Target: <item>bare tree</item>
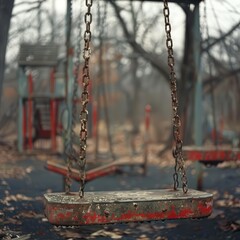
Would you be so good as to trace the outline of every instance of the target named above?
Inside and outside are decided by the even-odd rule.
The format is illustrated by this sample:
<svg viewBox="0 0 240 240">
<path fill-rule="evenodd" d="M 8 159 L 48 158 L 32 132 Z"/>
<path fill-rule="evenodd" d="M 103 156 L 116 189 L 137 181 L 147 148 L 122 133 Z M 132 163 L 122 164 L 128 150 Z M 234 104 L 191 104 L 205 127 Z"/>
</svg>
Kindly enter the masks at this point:
<svg viewBox="0 0 240 240">
<path fill-rule="evenodd" d="M 3 89 L 3 84 L 5 65 L 5 58 L 7 45 L 8 39 L 8 35 L 12 13 L 13 8 L 14 4 L 14 0 L 0 0 L 0 110 L 1 108 L 1 98 Z"/>
<path fill-rule="evenodd" d="M 183 120 L 184 129 L 183 133 L 185 134 L 184 138 L 184 142 L 187 143 L 191 142 L 191 137 L 193 117 L 193 111 L 192 111 L 194 99 L 194 89 L 198 74 L 194 59 L 194 45 L 195 37 L 193 33 L 195 17 L 197 17 L 196 13 L 197 7 L 193 7 L 188 4 L 179 4 L 185 14 L 185 37 L 183 53 L 183 58 L 181 64 L 180 78 L 178 78 L 179 86 L 179 91 L 180 113 Z M 129 44 L 132 48 L 134 52 L 138 54 L 147 61 L 150 62 L 153 67 L 157 69 L 162 76 L 168 81 L 168 70 L 166 64 L 160 60 L 158 53 L 155 52 L 148 49 L 139 41 L 135 38 L 134 31 L 130 31 L 129 24 L 123 14 L 125 9 L 113 0 L 109 0 L 115 12 L 115 14 L 122 28 L 124 34 Z M 225 79 L 238 73 L 239 73 L 239 68 L 229 68 L 230 64 L 228 62 L 223 75 L 222 69 L 224 69 L 221 62 L 216 60 L 216 56 L 212 55 L 212 60 L 220 66 L 216 70 L 219 74 L 212 77 L 208 75 L 207 79 L 203 79 L 204 87 L 209 87 L 212 81 L 218 84 Z M 210 39 L 209 44 L 202 42 L 202 47 L 199 45 L 202 50 L 202 54 L 208 51 L 222 42 L 229 36 L 233 34 L 239 27 L 239 22 L 231 27 L 227 32 L 220 32 L 220 36 Z M 131 21 L 136 24 L 136 19 Z M 219 79 L 223 79 L 220 82 Z M 189 112 L 192 114 L 187 114 Z"/>
</svg>

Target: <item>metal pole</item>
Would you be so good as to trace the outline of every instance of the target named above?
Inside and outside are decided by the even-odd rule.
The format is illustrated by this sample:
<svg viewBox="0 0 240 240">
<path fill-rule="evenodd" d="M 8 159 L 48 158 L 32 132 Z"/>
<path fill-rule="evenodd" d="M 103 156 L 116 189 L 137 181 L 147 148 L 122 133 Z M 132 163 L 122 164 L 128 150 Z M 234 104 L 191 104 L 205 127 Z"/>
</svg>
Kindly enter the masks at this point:
<svg viewBox="0 0 240 240">
<path fill-rule="evenodd" d="M 51 148 L 53 152 L 56 151 L 56 130 L 57 126 L 56 121 L 56 107 L 55 90 L 55 71 L 54 67 L 51 71 L 50 80 L 50 84 L 51 98 L 50 102 L 51 122 Z"/>
<path fill-rule="evenodd" d="M 19 95 L 18 104 L 18 151 L 21 152 L 23 151 L 24 142 L 25 140 L 23 134 L 23 127 L 25 123 L 22 121 L 26 121 L 26 118 L 23 117 L 23 101 L 24 91 L 26 84 L 26 78 L 24 70 L 21 66 L 19 69 L 18 84 L 18 91 Z M 27 134 L 25 133 L 24 133 L 25 135 Z"/>
<path fill-rule="evenodd" d="M 28 101 L 28 146 L 31 151 L 33 147 L 32 131 L 33 123 L 33 98 L 32 100 L 33 94 L 33 79 L 32 74 L 30 71 L 28 78 L 28 98 L 29 96 Z"/>
<path fill-rule="evenodd" d="M 195 70 L 196 81 L 195 90 L 194 112 L 194 141 L 196 146 L 202 146 L 203 143 L 202 124 L 203 109 L 202 104 L 202 68 L 201 63 L 200 46 L 201 40 L 200 25 L 199 4 L 195 4 L 194 15 L 194 21 L 193 30 L 194 44 L 193 51 Z M 197 189 L 202 190 L 203 172 L 202 165 L 198 162 L 196 162 L 195 169 L 196 167 L 197 181 Z"/>
<path fill-rule="evenodd" d="M 146 105 L 145 110 L 145 129 L 144 142 L 144 146 L 143 163 L 143 174 L 146 175 L 147 169 L 148 158 L 149 152 L 149 139 L 150 131 L 149 133 L 150 129 L 150 117 L 151 111 L 151 107 L 148 103 L 148 105 Z"/>
</svg>

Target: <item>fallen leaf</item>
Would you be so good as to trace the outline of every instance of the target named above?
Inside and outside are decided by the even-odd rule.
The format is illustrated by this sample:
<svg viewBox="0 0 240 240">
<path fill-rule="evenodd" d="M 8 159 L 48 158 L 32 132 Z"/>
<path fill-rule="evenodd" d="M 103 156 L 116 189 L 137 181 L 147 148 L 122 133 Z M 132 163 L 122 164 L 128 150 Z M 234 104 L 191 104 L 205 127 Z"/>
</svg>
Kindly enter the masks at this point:
<svg viewBox="0 0 240 240">
<path fill-rule="evenodd" d="M 25 235 L 19 236 L 16 238 L 12 238 L 12 240 L 27 240 L 31 238 L 31 235 L 29 234 Z"/>
<path fill-rule="evenodd" d="M 178 224 L 176 223 L 166 223 L 166 227 L 164 228 L 169 229 L 174 228 L 178 226 Z"/>
<path fill-rule="evenodd" d="M 8 194 L 6 190 L 6 197 L 2 200 L 0 201 L 4 204 L 8 206 L 10 206 L 10 204 L 9 202 L 15 201 L 13 202 L 22 201 L 30 201 L 34 200 L 33 198 L 23 195 L 24 194 L 10 195 Z"/>
<path fill-rule="evenodd" d="M 36 219 L 41 218 L 45 217 L 44 216 L 43 214 L 37 214 L 36 212 L 32 211 L 25 211 L 27 212 L 22 212 L 18 215 L 19 217 L 28 218 L 38 218 Z"/>
<path fill-rule="evenodd" d="M 5 222 L 5 224 L 9 224 L 20 225 L 22 224 L 22 222 L 16 219 L 12 218 L 8 218 Z"/>
<path fill-rule="evenodd" d="M 25 201 L 30 201 L 34 199 L 30 197 L 28 197 L 26 196 L 21 194 L 17 194 L 16 196 L 17 200 L 18 200 L 22 201 L 20 200 Z"/>
<path fill-rule="evenodd" d="M 143 232 L 149 232 L 147 233 L 152 232 L 154 231 L 152 230 L 154 230 L 150 224 L 141 224 L 136 228 Z"/>
<path fill-rule="evenodd" d="M 220 207 L 235 207 L 239 208 L 240 206 L 240 199 L 236 198 L 233 197 L 232 199 L 232 197 L 228 199 L 221 199 L 216 201 L 215 204 Z"/>
<path fill-rule="evenodd" d="M 153 240 L 169 240 L 165 237 L 159 236 L 158 237 Z"/>
<path fill-rule="evenodd" d="M 16 209 L 13 207 L 8 207 L 3 209 L 5 210 L 3 211 L 14 211 Z"/>
<path fill-rule="evenodd" d="M 70 239 L 68 238 L 72 239 L 70 238 L 76 239 L 77 238 L 82 239 L 82 235 L 76 232 L 65 230 L 67 231 L 61 232 L 60 231 L 60 235 L 64 237 L 65 238 Z"/>
<path fill-rule="evenodd" d="M 148 238 L 147 235 L 143 234 L 141 235 L 136 239 L 139 240 L 150 240 L 149 236 Z"/>
<path fill-rule="evenodd" d="M 30 166 L 26 168 L 26 173 L 31 173 L 32 172 L 34 168 L 31 166 Z"/>
<path fill-rule="evenodd" d="M 97 231 L 91 234 L 91 237 L 101 237 L 99 236 L 106 237 L 111 237 L 113 239 L 120 239 L 123 237 L 113 232 L 102 230 L 98 230 L 100 231 Z"/>
</svg>

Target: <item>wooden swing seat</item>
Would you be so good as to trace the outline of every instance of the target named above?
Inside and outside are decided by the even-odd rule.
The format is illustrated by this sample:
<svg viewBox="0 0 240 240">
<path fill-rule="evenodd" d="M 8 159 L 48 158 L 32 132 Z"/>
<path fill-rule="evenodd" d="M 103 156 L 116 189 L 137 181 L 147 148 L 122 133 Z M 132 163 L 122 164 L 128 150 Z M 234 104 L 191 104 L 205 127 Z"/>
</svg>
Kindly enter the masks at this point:
<svg viewBox="0 0 240 240">
<path fill-rule="evenodd" d="M 73 193 L 69 194 L 63 193 L 50 193 L 44 195 L 45 214 L 51 224 L 58 225 L 64 225 L 68 226 L 77 225 L 108 224 L 116 223 L 149 221 L 175 219 L 200 218 L 206 217 L 210 215 L 212 211 L 213 198 L 212 194 L 189 189 L 187 194 L 183 194 L 182 189 L 176 191 L 172 189 L 167 189 L 163 190 L 121 191 L 105 192 L 86 192 L 83 199 L 79 198 L 79 193 Z"/>
<path fill-rule="evenodd" d="M 212 146 L 208 147 L 186 146 L 188 147 L 183 147 L 183 152 L 186 158 L 187 159 L 193 161 L 199 161 L 202 163 L 213 165 L 226 161 L 236 161 L 240 160 L 240 149 L 234 148 L 233 149 L 229 148 L 223 148 Z"/>
</svg>

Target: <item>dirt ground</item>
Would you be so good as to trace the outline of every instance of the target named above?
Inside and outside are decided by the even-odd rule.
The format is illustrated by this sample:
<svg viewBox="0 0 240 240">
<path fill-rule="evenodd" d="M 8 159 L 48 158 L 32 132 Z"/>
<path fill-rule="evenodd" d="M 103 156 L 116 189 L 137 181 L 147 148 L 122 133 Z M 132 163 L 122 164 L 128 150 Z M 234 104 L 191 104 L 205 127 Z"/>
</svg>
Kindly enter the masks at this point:
<svg viewBox="0 0 240 240">
<path fill-rule="evenodd" d="M 52 172 L 47 171 L 44 167 L 46 160 L 54 159 L 60 162 L 59 158 L 43 155 L 30 156 L 24 155 L 20 156 L 10 147 L 1 147 L 0 164 L 0 239 L 6 240 L 11 239 L 30 240 L 87 239 L 108 239 L 169 240 L 206 239 L 213 240 L 217 239 L 222 240 L 229 239 L 236 240 L 240 239 L 240 167 L 236 164 L 223 164 L 217 167 L 204 168 L 204 179 L 203 183 L 204 191 L 210 192 L 214 194 L 214 211 L 208 219 L 192 220 L 180 220 L 174 221 L 170 220 L 155 222 L 106 225 L 107 226 L 57 227 L 49 224 L 43 212 L 43 208 L 42 197 L 44 193 L 49 192 L 62 191 L 63 184 L 63 180 L 62 176 Z M 111 175 L 95 180 L 87 184 L 87 191 L 109 190 L 151 189 L 172 187 L 172 174 L 173 170 L 172 163 L 169 159 L 170 153 L 167 154 L 165 158 L 159 159 L 150 152 L 151 160 L 148 169 L 147 176 L 141 175 L 137 170 L 133 171 L 127 168 L 125 173 Z M 196 164 L 187 163 L 187 172 L 190 188 L 196 188 Z M 72 190 L 78 191 L 78 184 L 74 181 Z"/>
</svg>

